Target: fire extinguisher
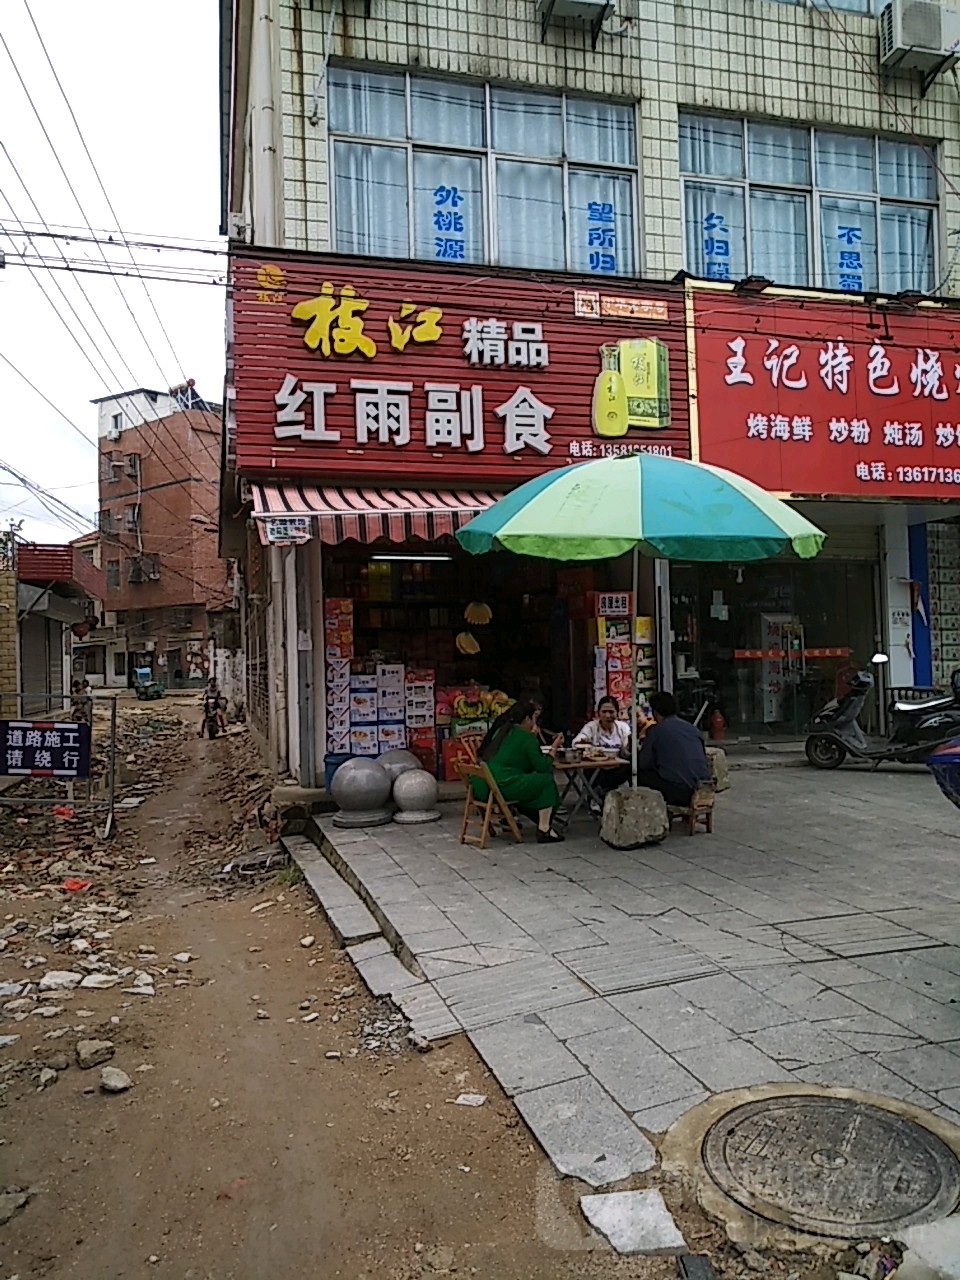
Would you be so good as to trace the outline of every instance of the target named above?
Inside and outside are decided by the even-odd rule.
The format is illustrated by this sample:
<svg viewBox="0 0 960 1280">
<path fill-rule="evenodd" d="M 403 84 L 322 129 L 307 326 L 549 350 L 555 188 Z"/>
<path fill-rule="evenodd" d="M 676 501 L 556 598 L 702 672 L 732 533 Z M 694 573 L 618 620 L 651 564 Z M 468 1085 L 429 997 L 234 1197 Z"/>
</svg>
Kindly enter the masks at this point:
<svg viewBox="0 0 960 1280">
<path fill-rule="evenodd" d="M 709 736 L 712 741 L 721 741 L 725 740 L 726 726 L 725 718 L 719 708 L 716 708 L 710 718 L 709 725 Z"/>
</svg>

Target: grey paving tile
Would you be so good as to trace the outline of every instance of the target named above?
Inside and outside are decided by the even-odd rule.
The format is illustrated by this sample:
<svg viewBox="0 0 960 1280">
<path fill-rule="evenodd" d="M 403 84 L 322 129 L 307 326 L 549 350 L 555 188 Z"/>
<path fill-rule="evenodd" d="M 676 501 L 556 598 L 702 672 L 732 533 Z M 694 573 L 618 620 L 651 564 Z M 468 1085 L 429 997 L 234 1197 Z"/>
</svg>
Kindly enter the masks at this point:
<svg viewBox="0 0 960 1280">
<path fill-rule="evenodd" d="M 960 1006 L 945 1006 L 909 990 L 896 982 L 881 980 L 871 984 L 862 984 L 850 989 L 858 1002 L 934 1043 L 946 1042 L 960 1037 Z"/>
<path fill-rule="evenodd" d="M 509 963 L 515 960 L 526 958 L 533 954 L 542 952 L 542 947 L 530 940 L 522 946 L 516 945 L 508 947 L 497 947 L 479 944 L 475 948 L 485 966 L 495 966 Z"/>
<path fill-rule="evenodd" d="M 931 944 L 931 940 L 918 933 L 891 922 L 882 917 L 865 913 L 859 913 L 846 916 L 826 919 L 784 923 L 783 930 L 801 939 L 823 947 L 837 955 L 847 958 L 887 953 L 892 950 L 918 949 Z"/>
<path fill-rule="evenodd" d="M 934 1114 L 956 1126 L 960 1130 L 960 1112 L 949 1107 L 941 1106 L 933 1106 L 932 1110 Z"/>
<path fill-rule="evenodd" d="M 439 993 L 467 1030 L 500 1022 L 512 1016 L 536 1012 L 583 1000 L 588 994 L 586 988 L 568 970 L 552 957 L 539 955 L 465 974 L 439 979 L 435 984 Z"/>
<path fill-rule="evenodd" d="M 924 1097 L 914 1086 L 879 1063 L 864 1055 L 855 1055 L 848 1058 L 801 1068 L 793 1072 L 794 1077 L 807 1083 L 861 1090 L 906 1101 L 917 1100 L 917 1105 L 933 1106 L 935 1100 Z"/>
<path fill-rule="evenodd" d="M 396 902 L 384 908 L 384 913 L 392 925 L 402 937 L 413 934 L 440 930 L 448 926 L 451 922 L 443 912 L 431 903 L 426 901 Z"/>
<path fill-rule="evenodd" d="M 799 1022 L 748 1033 L 745 1038 L 772 1059 L 784 1066 L 793 1069 L 803 1066 L 845 1059 L 850 1056 L 850 1046 L 838 1037 L 823 1029 L 822 1025 L 803 1022 Z"/>
<path fill-rule="evenodd" d="M 562 953 L 563 962 L 598 994 L 607 995 L 648 986 L 661 985 L 704 974 L 716 972 L 717 966 L 691 949 L 656 934 L 642 926 L 643 934 L 628 941 Z"/>
<path fill-rule="evenodd" d="M 792 1080 L 790 1073 L 753 1045 L 739 1039 L 731 1039 L 677 1052 L 675 1058 L 687 1071 L 710 1090 L 717 1091 Z"/>
<path fill-rule="evenodd" d="M 552 1162 L 562 1174 L 580 1179 L 595 1187 L 601 1187 L 653 1168 L 656 1162 L 656 1153 L 650 1142 L 591 1077 L 583 1077 L 519 1095 L 516 1106 Z"/>
<path fill-rule="evenodd" d="M 562 928 L 558 931 L 532 932 L 531 936 L 539 943 L 544 952 L 555 955 L 590 947 L 603 945 L 603 939 L 596 932 L 584 925 Z"/>
<path fill-rule="evenodd" d="M 923 952 L 925 961 L 937 968 L 941 968 L 956 976 L 960 976 L 960 947 L 952 946 L 943 946 Z M 960 907 L 957 912 L 960 914 Z"/>
<path fill-rule="evenodd" d="M 959 1085 L 939 1090 L 935 1090 L 938 1101 L 943 1105 L 960 1112 L 960 1083 Z"/>
<path fill-rule="evenodd" d="M 364 883 L 367 891 L 377 904 L 384 906 L 394 903 L 413 901 L 423 901 L 425 891 L 403 872 L 383 879 L 365 880 Z"/>
<path fill-rule="evenodd" d="M 506 1093 L 510 1096 L 585 1075 L 585 1068 L 563 1045 L 558 1037 L 535 1015 L 528 1015 L 524 1018 L 514 1018 L 489 1026 L 468 1031 L 469 1038 Z"/>
<path fill-rule="evenodd" d="M 676 989 L 712 1017 L 737 1034 L 801 1020 L 801 1014 L 760 994 L 744 982 L 728 974 L 721 974 L 714 977 L 699 979 L 679 985 Z"/>
<path fill-rule="evenodd" d="M 805 970 L 785 969 L 781 966 L 771 968 L 749 969 L 735 972 L 737 977 L 755 989 L 781 1004 L 790 1006 L 804 1002 L 820 995 L 824 989 L 824 984 L 808 976 Z"/>
<path fill-rule="evenodd" d="M 908 907 L 898 911 L 883 912 L 884 916 L 906 928 L 955 948 L 960 948 L 960 915 L 956 908 L 940 908 Z"/>
<path fill-rule="evenodd" d="M 611 1002 L 598 996 L 584 1001 L 545 1011 L 540 1014 L 541 1019 L 559 1039 L 565 1041 L 573 1037 L 587 1035 L 593 1032 L 618 1027 L 629 1026 L 628 1020 L 614 1008 Z"/>
<path fill-rule="evenodd" d="M 916 1034 L 880 1015 L 865 1010 L 857 1015 L 835 1019 L 828 1019 L 818 1023 L 818 1027 L 840 1039 L 851 1048 L 864 1053 L 888 1052 L 912 1047 L 920 1041 Z"/>
<path fill-rule="evenodd" d="M 925 1092 L 938 1094 L 942 1091 L 960 1085 L 960 1057 L 941 1045 L 925 1044 L 892 1052 L 877 1054 L 877 1061 Z"/>
<path fill-rule="evenodd" d="M 709 1095 L 705 1090 L 688 1097 L 637 1112 L 632 1117 L 634 1122 L 642 1129 L 655 1134 L 666 1132 L 678 1119 L 706 1099 Z"/>
<path fill-rule="evenodd" d="M 668 1053 L 732 1038 L 733 1032 L 682 996 L 682 984 L 678 989 L 656 988 L 610 997 L 610 1004 Z"/>
<path fill-rule="evenodd" d="M 366 985 L 374 996 L 391 995 L 402 989 L 419 985 L 423 981 L 410 972 L 392 952 L 384 954 L 372 955 L 357 962 L 356 966 Z"/>
<path fill-rule="evenodd" d="M 863 1006 L 858 1001 L 857 993 L 860 988 L 854 987 L 847 993 L 830 990 L 825 990 L 805 1000 L 798 1000 L 788 1005 L 792 1012 L 799 1018 L 809 1022 L 820 1022 L 846 1017 L 853 1017 L 863 1012 Z"/>
<path fill-rule="evenodd" d="M 448 960 L 440 958 L 436 952 L 419 956 L 417 961 L 427 979 L 432 980 L 470 972 L 484 966 L 462 962 Z"/>
<path fill-rule="evenodd" d="M 406 946 L 416 955 L 466 945 L 468 940 L 460 931 L 451 925 L 441 929 L 418 933 L 411 933 L 404 936 L 403 940 Z"/>
<path fill-rule="evenodd" d="M 622 1107 L 631 1112 L 643 1110 L 699 1092 L 700 1084 L 671 1057 L 640 1031 L 632 1027 L 614 1028 L 567 1040 L 567 1047 L 587 1066 L 591 1073 Z"/>
<path fill-rule="evenodd" d="M 444 1003 L 431 984 L 422 982 L 419 986 L 406 988 L 395 993 L 392 999 L 408 1019 L 414 1032 L 429 1040 L 439 1039 L 458 1034 L 462 1029 L 461 1024 Z"/>
<path fill-rule="evenodd" d="M 863 966 L 875 973 L 896 981 L 910 989 L 946 1005 L 960 999 L 960 977 L 930 962 L 927 957 L 935 955 L 935 951 L 923 951 L 918 953 L 901 952 L 896 954 L 866 957 L 862 960 Z"/>
<path fill-rule="evenodd" d="M 842 988 L 864 982 L 876 980 L 870 971 L 852 961 L 833 959 L 804 963 L 801 973 L 805 976 L 830 988 Z"/>
</svg>

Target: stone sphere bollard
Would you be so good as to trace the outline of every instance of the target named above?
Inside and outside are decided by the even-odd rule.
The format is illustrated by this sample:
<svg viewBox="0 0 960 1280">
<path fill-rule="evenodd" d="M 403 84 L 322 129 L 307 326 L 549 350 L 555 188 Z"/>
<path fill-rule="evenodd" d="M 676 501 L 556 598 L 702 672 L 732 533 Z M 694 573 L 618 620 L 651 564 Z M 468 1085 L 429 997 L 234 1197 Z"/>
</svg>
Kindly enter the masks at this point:
<svg viewBox="0 0 960 1280">
<path fill-rule="evenodd" d="M 385 769 L 393 782 L 404 772 L 423 769 L 419 759 L 409 750 L 396 748 L 386 751 L 378 757 L 377 763 Z"/>
<path fill-rule="evenodd" d="M 390 774 L 376 760 L 360 757 L 346 762 L 337 769 L 332 782 L 332 795 L 339 808 L 333 819 L 334 826 L 349 828 L 383 825 L 391 821 L 392 815 L 389 803 L 392 782 Z"/>
<path fill-rule="evenodd" d="M 394 821 L 401 824 L 416 824 L 437 821 L 442 815 L 437 807 L 438 793 L 438 784 L 436 778 L 426 770 L 418 769 L 402 773 L 394 782 L 393 797 L 398 809 L 394 816 Z"/>
</svg>

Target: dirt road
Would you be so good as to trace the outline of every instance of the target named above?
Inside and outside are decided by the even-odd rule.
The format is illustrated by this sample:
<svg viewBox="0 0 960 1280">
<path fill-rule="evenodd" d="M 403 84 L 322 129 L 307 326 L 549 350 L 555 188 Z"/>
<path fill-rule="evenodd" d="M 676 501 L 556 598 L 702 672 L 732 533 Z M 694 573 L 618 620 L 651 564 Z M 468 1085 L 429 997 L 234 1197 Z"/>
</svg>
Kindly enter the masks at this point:
<svg viewBox="0 0 960 1280">
<path fill-rule="evenodd" d="M 218 794 L 229 740 L 206 744 L 186 736 L 171 749 L 172 784 L 122 823 L 148 864 L 138 866 L 124 948 L 158 960 L 155 997 L 78 989 L 61 1017 L 22 1019 L 15 1069 L 0 1116 L 2 1185 L 30 1189 L 31 1199 L 0 1231 L 0 1280 L 131 1280 L 162 1275 L 184 1280 L 315 1280 L 338 1277 L 404 1280 L 440 1273 L 501 1280 L 564 1280 L 568 1277 L 665 1277 L 677 1274 L 673 1261 L 621 1260 L 583 1232 L 574 1185 L 559 1185 L 539 1149 L 463 1038 L 424 1054 L 363 1046 L 390 1033 L 362 1031 L 380 1015 L 349 962 L 338 953 L 306 890 L 285 876 L 214 899 L 205 883 L 184 883 L 205 833 L 220 834 L 231 815 Z M 116 1048 L 111 1064 L 128 1073 L 134 1086 L 120 1095 L 100 1092 L 99 1069 L 81 1070 L 73 1060 L 75 1042 L 82 1037 L 110 1039 Z M 692 1248 L 720 1255 L 718 1236 L 696 1213 L 674 1200 Z M 7 920 L 59 904 L 22 895 L 4 907 Z M 38 1073 L 59 1054 L 72 1061 L 40 1090 Z M 24 979 L 22 968 L 0 953 L 0 980 Z M 464 1091 L 487 1094 L 488 1104 L 475 1108 L 452 1104 Z M 48 955 L 48 968 L 70 968 L 65 959 Z M 69 1031 L 47 1039 L 50 1023 Z"/>
</svg>

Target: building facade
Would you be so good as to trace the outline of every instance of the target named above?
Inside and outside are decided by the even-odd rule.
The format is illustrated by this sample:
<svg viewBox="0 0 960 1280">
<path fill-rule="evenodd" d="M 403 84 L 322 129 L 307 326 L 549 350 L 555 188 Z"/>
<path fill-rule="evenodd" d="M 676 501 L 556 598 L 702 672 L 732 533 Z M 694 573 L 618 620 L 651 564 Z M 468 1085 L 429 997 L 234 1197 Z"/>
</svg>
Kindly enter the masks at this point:
<svg viewBox="0 0 960 1280">
<path fill-rule="evenodd" d="M 212 620 L 224 609 L 233 607 L 234 591 L 217 550 L 217 498 L 220 463 L 221 407 L 201 399 L 190 385 L 167 393 L 139 389 L 98 400 L 100 523 L 98 545 L 81 548 L 102 568 L 106 587 L 100 618 L 78 649 L 77 658 L 92 685 L 124 687 L 131 684 L 135 668 L 150 667 L 158 680 L 171 689 L 202 685 L 212 673 L 211 644 L 216 629 Z"/>
<path fill-rule="evenodd" d="M 951 619 L 957 380 L 950 315 L 923 300 L 956 294 L 960 131 L 953 106 L 952 49 L 879 62 L 879 16 L 872 1 L 619 0 L 590 25 L 534 0 L 473 0 L 469 3 L 236 1 L 224 19 L 224 228 L 235 242 L 235 281 L 256 264 L 233 306 L 227 461 L 244 483 L 283 479 L 386 484 L 392 466 L 429 494 L 451 478 L 424 458 L 415 472 L 362 446 L 356 400 L 377 361 L 332 327 L 311 346 L 313 368 L 258 364 L 258 342 L 298 330 L 293 308 L 314 305 L 314 317 L 376 317 L 413 398 L 425 432 L 430 395 L 471 393 L 471 358 L 458 341 L 458 376 L 388 303 L 429 305 L 428 286 L 458 271 L 474 308 L 456 321 L 512 318 L 546 327 L 562 308 L 582 324 L 562 340 L 565 358 L 643 336 L 669 346 L 681 332 L 688 358 L 669 358 L 671 421 L 689 423 L 688 439 L 671 447 L 735 469 L 797 502 L 830 536 L 816 565 L 660 566 L 646 587 L 657 620 L 659 681 L 694 691 L 702 680 L 720 687 L 724 713 L 736 729 L 763 734 L 798 732 L 818 699 L 842 686 L 845 668 L 886 648 L 892 687 L 938 682 L 960 651 Z M 304 566 L 317 549 L 266 547 L 258 534 L 247 578 L 261 584 L 249 606 L 248 677 L 275 760 L 303 773 L 302 688 L 320 702 L 328 672 L 305 662 Z M 567 450 L 590 420 L 590 397 L 579 392 L 549 420 Z M 509 488 L 510 479 L 464 448 L 460 484 Z M 588 302 L 578 318 L 576 294 L 593 294 L 617 332 L 592 337 Z M 517 291 L 540 279 L 542 306 L 511 311 Z M 350 381 L 352 420 L 338 422 L 342 377 Z M 315 599 L 325 586 L 322 555 L 307 579 Z M 342 545 L 363 545 L 364 533 L 340 526 Z M 308 759 L 315 774 L 323 736 L 316 730 Z M 641 426 L 632 447 L 655 448 Z M 396 271 L 391 286 L 378 277 L 386 262 Z M 552 450 L 553 466 L 578 456 Z"/>
</svg>

